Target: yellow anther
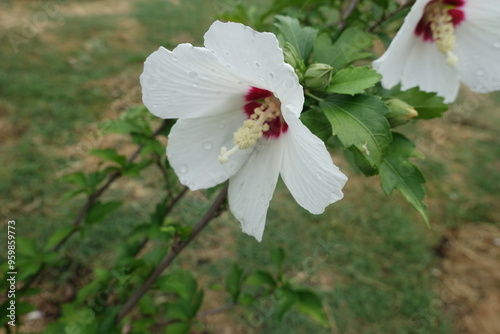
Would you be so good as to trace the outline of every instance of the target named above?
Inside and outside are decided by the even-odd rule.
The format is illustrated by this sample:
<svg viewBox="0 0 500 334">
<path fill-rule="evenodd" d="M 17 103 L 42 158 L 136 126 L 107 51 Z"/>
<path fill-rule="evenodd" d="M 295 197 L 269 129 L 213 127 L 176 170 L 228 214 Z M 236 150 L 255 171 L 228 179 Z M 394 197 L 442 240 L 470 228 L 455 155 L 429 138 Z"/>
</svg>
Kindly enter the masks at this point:
<svg viewBox="0 0 500 334">
<path fill-rule="evenodd" d="M 439 51 L 447 56 L 447 63 L 451 66 L 456 66 L 458 62 L 458 57 L 452 52 L 455 48 L 456 37 L 455 34 L 455 30 L 452 16 L 448 12 L 446 8 L 440 7 L 435 7 L 428 15 L 428 20 L 431 21 L 430 27 L 432 32 L 433 39 Z"/>
<path fill-rule="evenodd" d="M 266 122 L 269 122 L 281 116 L 280 106 L 281 104 L 277 98 L 274 97 L 270 98 L 266 98 L 263 104 L 257 108 L 254 109 L 254 113 L 248 119 L 243 122 L 243 126 L 236 131 L 233 136 L 234 147 L 229 150 L 225 147 L 221 147 L 220 154 L 218 158 L 220 163 L 225 163 L 229 160 L 229 156 L 239 150 L 244 150 L 254 146 L 263 135 L 264 132 L 269 131 L 270 127 Z"/>
</svg>

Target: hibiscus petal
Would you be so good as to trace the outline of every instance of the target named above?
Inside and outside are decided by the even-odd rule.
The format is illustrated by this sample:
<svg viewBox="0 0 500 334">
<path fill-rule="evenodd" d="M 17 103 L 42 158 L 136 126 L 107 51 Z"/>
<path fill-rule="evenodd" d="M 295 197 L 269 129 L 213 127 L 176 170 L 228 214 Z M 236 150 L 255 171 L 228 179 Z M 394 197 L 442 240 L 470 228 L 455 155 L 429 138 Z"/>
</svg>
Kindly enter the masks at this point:
<svg viewBox="0 0 500 334">
<path fill-rule="evenodd" d="M 311 133 L 309 129 L 302 124 L 300 120 L 289 117 L 287 121 L 290 127 L 288 132 L 280 137 L 283 142 L 283 161 L 281 169 L 281 176 L 296 201 L 303 207 L 314 214 L 319 214 L 323 212 L 326 206 L 343 198 L 343 194 L 341 190 L 348 178 L 333 164 L 332 159 L 323 142 L 316 136 Z"/>
<path fill-rule="evenodd" d="M 467 2 L 465 6 L 466 14 L 466 18 L 457 28 L 456 32 L 457 38 L 456 53 L 459 59 L 458 70 L 464 83 L 474 91 L 484 93 L 500 89 L 500 37 L 499 33 L 500 29 L 500 9 L 498 1 L 484 0 L 478 0 L 474 2 Z"/>
<path fill-rule="evenodd" d="M 457 68 L 446 64 L 446 55 L 442 54 L 434 43 L 426 42 L 421 39 L 417 39 L 411 47 L 409 56 L 401 78 L 401 90 L 406 90 L 413 87 L 419 86 L 421 90 L 429 92 L 435 92 L 440 96 L 444 97 L 447 103 L 454 101 L 459 91 L 460 81 Z"/>
<path fill-rule="evenodd" d="M 293 68 L 284 62 L 283 52 L 275 35 L 271 33 L 261 33 L 241 24 L 232 22 L 224 23 L 215 21 L 205 35 L 205 46 L 212 51 L 216 56 L 232 74 L 248 84 L 248 85 L 272 91 L 276 97 L 280 99 L 282 103 L 290 105 L 290 110 L 298 116 L 302 110 L 304 100 L 303 92 Z"/>
<path fill-rule="evenodd" d="M 411 53 L 411 47 L 420 38 L 415 35 L 414 31 L 423 13 L 423 11 L 427 1 L 417 1 L 412 7 L 409 13 L 406 17 L 403 24 L 388 48 L 382 56 L 373 62 L 373 68 L 383 76 L 381 83 L 385 88 L 390 89 L 401 81 L 402 75 L 408 59 Z"/>
<path fill-rule="evenodd" d="M 267 139 L 269 140 L 262 140 L 241 170 L 229 180 L 229 201 L 230 209 L 233 214 L 241 223 L 243 232 L 255 237 L 259 242 L 261 241 L 265 225 L 267 211 L 276 185 L 279 174 L 280 166 L 282 159 L 282 144 L 281 140 Z"/>
<path fill-rule="evenodd" d="M 140 80 L 143 91 L 143 101 L 147 108 L 155 115 L 162 118 L 190 118 L 207 116 L 225 113 L 229 111 L 242 110 L 244 103 L 244 96 L 250 87 L 229 73 L 219 62 L 213 53 L 204 48 L 193 47 L 189 44 L 180 44 L 172 52 L 162 47 L 147 58 Z"/>
<path fill-rule="evenodd" d="M 236 173 L 244 164 L 252 152 L 252 148 L 235 152 L 227 163 L 222 164 L 217 160 L 222 146 L 230 148 L 234 145 L 232 140 L 234 132 L 239 128 L 246 117 L 243 113 L 236 112 L 226 114 L 193 119 L 179 119 L 170 132 L 167 148 L 167 155 L 170 163 L 179 178 L 181 183 L 187 186 L 192 190 L 210 188 L 225 181 Z"/>
</svg>

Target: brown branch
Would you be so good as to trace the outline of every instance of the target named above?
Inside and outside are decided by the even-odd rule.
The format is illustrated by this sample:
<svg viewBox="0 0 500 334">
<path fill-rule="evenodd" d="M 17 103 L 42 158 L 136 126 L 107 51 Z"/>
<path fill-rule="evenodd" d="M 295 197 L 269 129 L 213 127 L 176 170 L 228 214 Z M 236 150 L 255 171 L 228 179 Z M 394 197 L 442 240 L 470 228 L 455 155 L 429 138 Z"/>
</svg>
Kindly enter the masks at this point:
<svg viewBox="0 0 500 334">
<path fill-rule="evenodd" d="M 166 268 L 167 268 L 186 246 L 191 243 L 203 229 L 207 226 L 210 221 L 221 213 L 221 207 L 227 196 L 228 185 L 225 185 L 223 189 L 218 194 L 212 205 L 202 218 L 198 222 L 193 229 L 188 239 L 183 241 L 177 240 L 172 246 L 168 253 L 148 278 L 134 293 L 124 305 L 118 314 L 115 320 L 117 324 L 132 310 L 142 297 L 149 289 Z"/>
</svg>

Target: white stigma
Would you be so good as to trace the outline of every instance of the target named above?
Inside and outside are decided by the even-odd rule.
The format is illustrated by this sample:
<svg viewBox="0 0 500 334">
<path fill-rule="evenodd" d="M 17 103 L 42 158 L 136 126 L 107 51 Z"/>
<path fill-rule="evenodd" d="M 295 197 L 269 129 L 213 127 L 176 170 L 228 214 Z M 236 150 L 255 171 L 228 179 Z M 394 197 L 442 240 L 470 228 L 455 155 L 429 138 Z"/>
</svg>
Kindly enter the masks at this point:
<svg viewBox="0 0 500 334">
<path fill-rule="evenodd" d="M 229 151 L 225 146 L 221 147 L 219 156 L 218 157 L 219 162 L 223 164 L 229 161 L 229 156 L 238 151 L 247 149 L 255 145 L 265 132 L 269 130 L 269 126 L 267 123 L 272 121 L 281 115 L 279 100 L 274 97 L 270 98 L 266 98 L 263 104 L 257 108 L 254 109 L 254 112 L 249 119 L 244 121 L 242 126 L 234 133 L 233 140 L 235 145 Z"/>
</svg>

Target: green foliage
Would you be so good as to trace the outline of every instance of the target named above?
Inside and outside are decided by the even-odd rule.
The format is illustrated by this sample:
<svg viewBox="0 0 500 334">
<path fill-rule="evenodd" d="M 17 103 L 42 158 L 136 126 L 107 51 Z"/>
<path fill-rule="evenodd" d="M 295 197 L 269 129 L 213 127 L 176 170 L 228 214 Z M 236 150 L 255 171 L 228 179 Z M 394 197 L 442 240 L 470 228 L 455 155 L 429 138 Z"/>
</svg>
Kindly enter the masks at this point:
<svg viewBox="0 0 500 334">
<path fill-rule="evenodd" d="M 299 290 L 295 290 L 294 293 L 297 296 L 296 303 L 298 310 L 310 316 L 324 326 L 327 324 L 327 320 L 320 298 L 315 294 L 311 291 L 303 289 Z"/>
<path fill-rule="evenodd" d="M 124 167 L 126 163 L 126 157 L 118 154 L 115 149 L 95 149 L 91 150 L 90 154 L 101 158 L 101 159 L 116 163 L 119 167 Z"/>
<path fill-rule="evenodd" d="M 231 296 L 233 302 L 237 302 L 240 294 L 241 288 L 242 285 L 245 279 L 245 276 L 242 269 L 235 263 L 231 266 L 231 270 L 226 278 L 226 286 Z"/>
<path fill-rule="evenodd" d="M 276 25 L 280 33 L 282 43 L 288 42 L 297 50 L 300 57 L 304 60 L 308 59 L 312 49 L 314 41 L 318 32 L 317 30 L 310 27 L 301 27 L 299 22 L 297 19 L 285 16 L 278 15 L 276 17 L 277 21 Z"/>
<path fill-rule="evenodd" d="M 335 95 L 327 98 L 319 104 L 332 126 L 333 135 L 337 135 L 343 146 L 347 148 L 354 146 L 362 153 L 364 158 L 373 166 L 379 166 L 390 145 L 392 138 L 389 124 L 384 116 L 388 111 L 386 105 L 377 97 L 365 95 L 348 96 L 344 95 Z"/>
<path fill-rule="evenodd" d="M 373 37 L 362 29 L 357 27 L 349 27 L 341 33 L 341 35 L 333 43 L 327 33 L 320 34 L 315 40 L 313 50 L 313 60 L 316 62 L 329 64 L 336 70 L 340 69 L 358 60 L 369 57 L 373 54 L 363 50 L 372 45 Z"/>
<path fill-rule="evenodd" d="M 403 136 L 395 133 L 393 137 L 393 141 L 388 152 L 385 156 L 380 166 L 380 177 L 383 189 L 386 194 L 391 194 L 394 189 L 398 189 L 403 195 L 423 217 L 427 224 L 429 224 L 426 207 L 423 201 L 425 194 L 424 184 L 425 180 L 421 172 L 416 166 L 411 163 L 409 159 L 413 157 L 421 157 L 419 153 L 415 151 L 415 145 Z"/>
<path fill-rule="evenodd" d="M 123 203 L 120 201 L 114 201 L 103 203 L 97 200 L 88 211 L 85 217 L 85 221 L 88 223 L 95 223 L 101 221 L 108 215 L 119 208 Z"/>
<path fill-rule="evenodd" d="M 310 131 L 324 141 L 328 140 L 332 134 L 332 129 L 331 125 L 326 117 L 324 112 L 318 109 L 312 109 L 302 113 L 300 117 L 301 121 L 308 127 Z"/>
<path fill-rule="evenodd" d="M 400 92 L 394 95 L 395 97 L 400 99 L 404 101 L 415 108 L 418 112 L 417 118 L 424 119 L 429 119 L 439 117 L 441 117 L 443 112 L 444 112 L 448 109 L 448 105 L 443 102 L 444 98 L 437 96 L 436 93 L 432 93 L 420 91 L 417 87 L 410 89 L 406 91 Z"/>
<path fill-rule="evenodd" d="M 330 93 L 349 94 L 349 95 L 362 94 L 367 89 L 374 86 L 383 77 L 368 66 L 364 66 L 362 67 L 351 67 L 343 69 L 335 73 L 326 91 Z"/>
</svg>

